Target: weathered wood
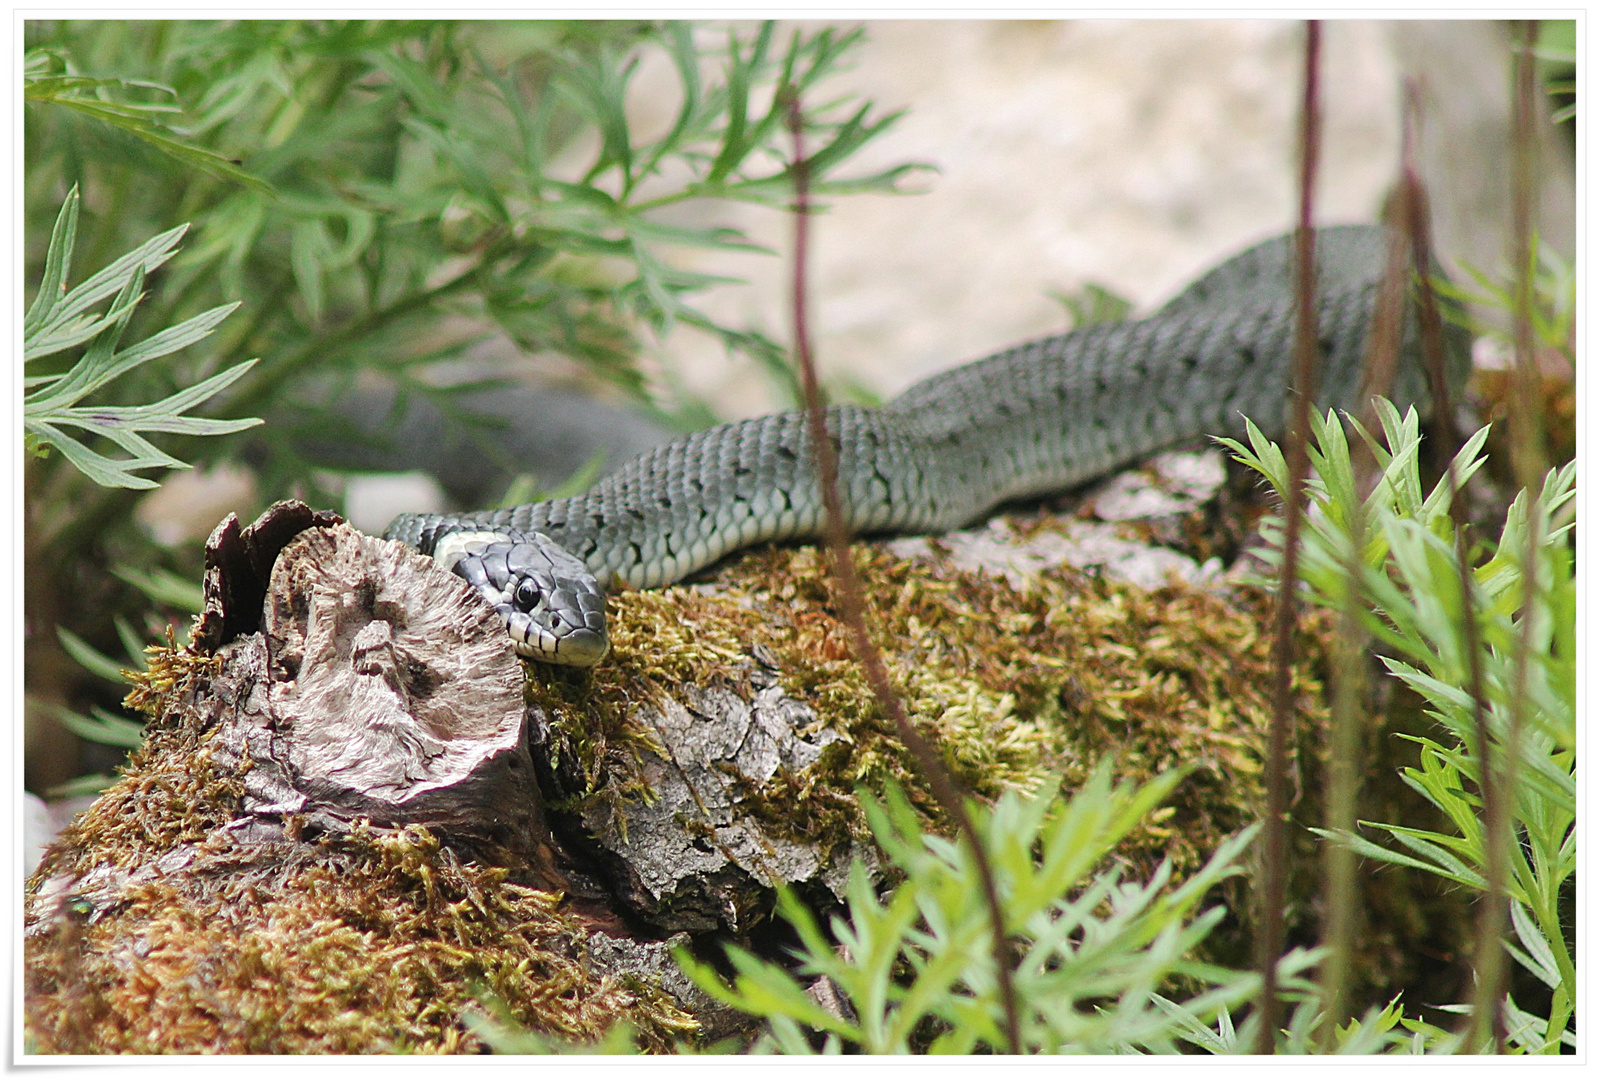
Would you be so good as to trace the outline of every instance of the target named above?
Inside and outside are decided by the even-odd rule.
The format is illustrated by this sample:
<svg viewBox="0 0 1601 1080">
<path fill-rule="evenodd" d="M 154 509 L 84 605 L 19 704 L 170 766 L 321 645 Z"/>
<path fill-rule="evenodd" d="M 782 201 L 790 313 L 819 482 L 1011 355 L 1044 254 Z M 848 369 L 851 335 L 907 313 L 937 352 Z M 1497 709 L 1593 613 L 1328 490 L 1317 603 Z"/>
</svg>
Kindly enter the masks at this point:
<svg viewBox="0 0 1601 1080">
<path fill-rule="evenodd" d="M 561 886 L 523 731 L 522 671 L 496 615 L 462 582 L 399 543 L 366 537 L 341 523 L 307 528 L 287 541 L 272 564 L 258 628 L 222 650 L 224 676 L 241 682 L 215 721 L 213 760 L 225 767 L 248 758 L 246 813 L 263 825 L 295 813 L 324 828 L 347 828 L 361 818 L 382 825 L 423 825 L 453 839 L 488 841 L 519 855 L 529 876 L 549 886 Z M 223 597 L 225 625 L 246 626 Z"/>
<path fill-rule="evenodd" d="M 631 719 L 656 737 L 656 749 L 641 749 L 637 778 L 649 797 L 588 800 L 576 817 L 570 843 L 587 851 L 615 904 L 659 933 L 718 930 L 742 934 L 766 918 L 766 901 L 774 884 L 819 887 L 841 901 L 852 856 L 877 866 L 873 847 L 853 842 L 811 842 L 782 834 L 741 804 L 748 793 L 761 790 L 779 771 L 804 774 L 841 735 L 820 722 L 815 710 L 778 687 L 774 669 L 753 655 L 742 659 L 717 682 L 704 686 L 682 683 L 672 693 L 638 705 Z M 552 716 L 538 703 L 529 709 L 537 744 L 548 740 Z M 547 790 L 561 788 L 554 775 L 547 778 Z"/>
<path fill-rule="evenodd" d="M 343 520 L 331 512 L 315 510 L 296 500 L 274 504 L 249 526 L 242 526 L 236 514 L 229 514 L 213 531 L 206 544 L 203 609 L 192 638 L 197 647 L 212 653 L 225 642 L 259 628 L 263 603 L 275 558 L 289 540 L 307 528 L 331 526 Z"/>
<path fill-rule="evenodd" d="M 637 941 L 590 889 L 575 907 L 560 901 L 572 887 L 545 819 L 526 736 L 523 669 L 496 614 L 463 582 L 399 543 L 363 536 L 332 515 L 281 502 L 247 528 L 230 515 L 208 542 L 204 608 L 190 647 L 161 657 L 140 696 L 154 713 L 150 736 L 127 772 L 48 852 L 30 885 L 26 912 L 32 1030 L 54 1051 L 328 1050 L 477 1047 L 464 1028 L 479 974 L 514 964 L 516 984 L 551 986 L 510 1004 L 514 1016 L 540 1027 L 540 1008 L 555 1009 L 556 1029 L 593 1038 L 626 1012 L 650 1041 L 693 1026 L 672 994 L 698 1007 L 711 1030 L 729 1031 L 732 1016 L 695 991 L 670 960 L 683 937 Z M 373 942 L 377 984 L 360 993 L 376 1013 L 355 1025 L 337 1020 L 351 965 L 362 964 L 360 941 L 340 938 L 356 926 L 394 925 L 399 937 Z M 290 922 L 337 932 L 323 943 L 282 930 Z M 430 983 L 461 1004 L 419 1027 L 417 1017 L 440 1013 Z M 306 1012 L 294 999 L 327 995 L 332 1013 Z M 151 1014 L 165 1035 L 141 1035 L 137 1013 Z M 577 989 L 588 1003 L 563 1007 L 560 997 Z M 253 999 L 268 968 L 267 1004 Z M 246 957 L 265 948 L 274 959 Z"/>
</svg>

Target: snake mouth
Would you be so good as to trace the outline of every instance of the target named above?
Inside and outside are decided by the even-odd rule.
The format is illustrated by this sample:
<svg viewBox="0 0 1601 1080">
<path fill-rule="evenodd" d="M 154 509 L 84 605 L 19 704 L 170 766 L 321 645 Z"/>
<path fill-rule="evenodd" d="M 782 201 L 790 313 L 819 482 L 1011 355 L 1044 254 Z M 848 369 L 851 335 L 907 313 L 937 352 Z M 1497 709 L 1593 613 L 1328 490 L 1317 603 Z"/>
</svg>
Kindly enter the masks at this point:
<svg viewBox="0 0 1601 1080">
<path fill-rule="evenodd" d="M 520 657 L 545 663 L 575 667 L 589 667 L 598 663 L 609 653 L 609 639 L 606 633 L 580 627 L 552 640 L 520 640 L 514 635 L 511 643 Z"/>
</svg>

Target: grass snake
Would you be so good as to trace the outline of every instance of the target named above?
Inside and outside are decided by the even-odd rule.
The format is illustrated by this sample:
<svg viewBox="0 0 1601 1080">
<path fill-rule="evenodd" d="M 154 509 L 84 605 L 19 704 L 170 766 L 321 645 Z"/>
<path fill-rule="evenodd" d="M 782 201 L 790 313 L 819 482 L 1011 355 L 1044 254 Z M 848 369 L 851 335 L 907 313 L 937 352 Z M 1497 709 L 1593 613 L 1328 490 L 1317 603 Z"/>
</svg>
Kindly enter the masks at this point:
<svg viewBox="0 0 1601 1080">
<path fill-rule="evenodd" d="M 1208 272 L 1147 319 L 1095 325 L 1027 343 L 922 380 L 882 407 L 830 406 L 826 426 L 838 445 L 841 495 L 852 533 L 922 533 L 956 529 L 1006 501 L 1060 491 L 1093 480 L 1159 450 L 1208 434 L 1238 432 L 1246 415 L 1272 436 L 1282 430 L 1293 343 L 1294 307 L 1290 236 L 1257 245 Z M 825 526 L 803 410 L 726 423 L 649 450 L 577 496 L 498 510 L 446 515 L 402 514 L 385 531 L 465 577 L 503 616 L 517 653 L 534 659 L 581 666 L 597 663 L 607 651 L 604 586 L 652 587 L 672 583 L 736 550 L 762 542 L 819 537 Z M 1318 231 L 1318 338 L 1323 360 L 1319 406 L 1350 409 L 1357 404 L 1366 344 L 1385 264 L 1386 238 L 1377 226 L 1341 226 Z M 1415 360 L 1402 364 L 1391 396 L 1400 403 L 1425 400 L 1423 376 Z"/>
</svg>

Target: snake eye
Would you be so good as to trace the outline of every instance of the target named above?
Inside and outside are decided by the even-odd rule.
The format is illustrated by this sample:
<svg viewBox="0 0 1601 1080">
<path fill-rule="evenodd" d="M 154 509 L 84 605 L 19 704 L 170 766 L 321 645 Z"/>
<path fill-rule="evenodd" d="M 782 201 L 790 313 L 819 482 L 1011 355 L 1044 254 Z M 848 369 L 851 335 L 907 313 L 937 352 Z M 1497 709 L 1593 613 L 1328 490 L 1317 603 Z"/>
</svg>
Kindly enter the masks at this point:
<svg viewBox="0 0 1601 1080">
<path fill-rule="evenodd" d="M 518 608 L 525 611 L 530 611 L 541 601 L 541 592 L 537 584 L 531 579 L 525 577 L 519 581 L 515 591 L 515 601 Z"/>
</svg>

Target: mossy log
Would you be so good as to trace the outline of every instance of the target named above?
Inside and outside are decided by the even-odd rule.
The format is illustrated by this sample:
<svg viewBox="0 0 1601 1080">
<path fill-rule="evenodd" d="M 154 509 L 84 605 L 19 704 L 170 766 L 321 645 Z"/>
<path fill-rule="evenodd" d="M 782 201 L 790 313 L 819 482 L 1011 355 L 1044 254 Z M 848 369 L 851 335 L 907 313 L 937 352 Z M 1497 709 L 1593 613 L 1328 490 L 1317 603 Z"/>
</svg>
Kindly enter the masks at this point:
<svg viewBox="0 0 1601 1080">
<path fill-rule="evenodd" d="M 768 920 L 774 885 L 788 883 L 822 909 L 836 902 L 852 857 L 875 861 L 856 793 L 899 782 L 935 829 L 949 827 L 875 703 L 850 652 L 816 548 L 758 549 L 689 584 L 611 598 L 613 656 L 589 673 L 522 664 L 497 621 L 462 582 L 400 545 L 357 534 L 333 515 L 284 502 L 247 528 L 230 517 L 207 544 L 206 605 L 189 646 L 162 649 L 130 701 L 152 715 L 147 741 L 114 786 L 60 838 L 28 885 L 25 944 L 30 1038 L 41 1052 L 473 1050 L 482 1046 L 469 1017 L 484 1010 L 548 1034 L 583 1041 L 626 1019 L 647 1047 L 740 1031 L 743 1022 L 692 990 L 670 957 L 680 944 L 714 957 L 718 940 L 774 948 Z M 1220 587 L 1218 481 L 1197 496 L 1181 462 L 1145 474 L 1167 502 L 1111 485 L 1101 492 L 1118 524 L 1047 515 L 943 538 L 856 545 L 878 636 L 913 718 L 940 747 L 957 778 L 979 797 L 1047 785 L 1069 790 L 1107 753 L 1134 780 L 1183 764 L 1192 770 L 1176 798 L 1130 837 L 1119 854 L 1143 872 L 1170 858 L 1180 873 L 1199 865 L 1223 837 L 1259 817 L 1270 660 L 1261 595 Z M 1318 629 L 1310 623 L 1296 680 L 1305 721 L 1322 715 Z M 1144 587 L 1064 563 L 1130 559 L 1154 537 L 1163 541 Z M 1248 923 L 1246 894 L 1235 886 L 1236 934 Z"/>
</svg>

